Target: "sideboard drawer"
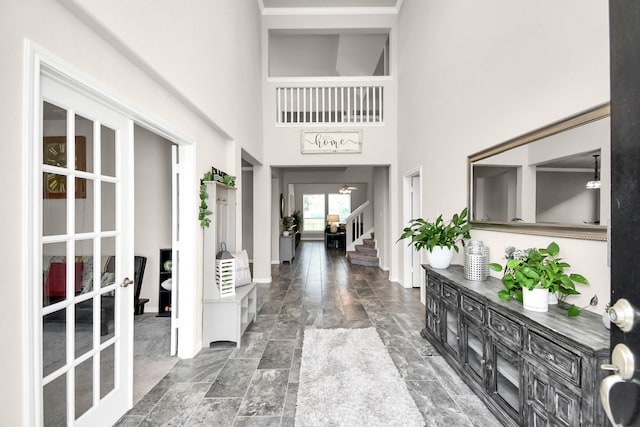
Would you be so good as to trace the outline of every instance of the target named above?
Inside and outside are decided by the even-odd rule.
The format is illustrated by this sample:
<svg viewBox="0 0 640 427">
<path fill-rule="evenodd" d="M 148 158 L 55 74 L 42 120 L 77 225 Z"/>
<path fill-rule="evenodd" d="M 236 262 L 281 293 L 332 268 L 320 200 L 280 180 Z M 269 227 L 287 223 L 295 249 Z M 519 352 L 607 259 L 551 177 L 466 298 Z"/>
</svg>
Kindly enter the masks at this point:
<svg viewBox="0 0 640 427">
<path fill-rule="evenodd" d="M 526 350 L 528 353 L 538 359 L 551 370 L 561 376 L 566 378 L 578 386 L 580 385 L 581 361 L 580 357 L 567 349 L 536 333 L 531 330 L 528 335 Z"/>
<path fill-rule="evenodd" d="M 462 309 L 463 313 L 476 320 L 481 323 L 484 321 L 484 307 L 482 303 L 462 293 L 460 305 Z"/>
<path fill-rule="evenodd" d="M 455 305 L 457 305 L 458 301 L 458 291 L 445 283 L 443 283 L 442 286 L 442 297 L 446 300 L 450 302 Z"/>
<path fill-rule="evenodd" d="M 489 329 L 494 332 L 495 336 L 502 341 L 513 345 L 520 348 L 522 344 L 522 328 L 520 324 L 503 316 L 491 309 L 487 310 L 488 323 Z"/>
<path fill-rule="evenodd" d="M 433 275 L 428 274 L 427 277 L 426 287 L 426 291 L 427 293 L 431 293 L 435 295 L 440 295 L 441 284 L 439 280 L 432 276 Z"/>
</svg>

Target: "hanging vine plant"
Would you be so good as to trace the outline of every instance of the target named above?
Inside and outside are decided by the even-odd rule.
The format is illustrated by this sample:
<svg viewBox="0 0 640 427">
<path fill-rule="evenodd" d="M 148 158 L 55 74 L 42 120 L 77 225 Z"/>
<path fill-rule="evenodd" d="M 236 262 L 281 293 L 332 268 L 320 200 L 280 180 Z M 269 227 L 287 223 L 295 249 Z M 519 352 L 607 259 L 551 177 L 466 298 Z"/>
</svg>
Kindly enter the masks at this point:
<svg viewBox="0 0 640 427">
<path fill-rule="evenodd" d="M 209 228 L 211 220 L 209 217 L 213 212 L 208 209 L 207 199 L 208 195 L 205 182 L 210 181 L 218 182 L 230 188 L 235 188 L 235 183 L 236 177 L 227 174 L 212 167 L 212 170 L 204 173 L 200 181 L 200 197 L 199 214 L 198 218 L 202 228 Z"/>
<path fill-rule="evenodd" d="M 208 196 L 205 181 L 213 181 L 213 173 L 211 171 L 204 173 L 204 174 L 200 181 L 200 197 L 199 214 L 198 218 L 200 222 L 201 228 L 208 228 L 210 224 L 211 220 L 209 217 L 213 212 L 208 209 L 207 200 Z"/>
</svg>

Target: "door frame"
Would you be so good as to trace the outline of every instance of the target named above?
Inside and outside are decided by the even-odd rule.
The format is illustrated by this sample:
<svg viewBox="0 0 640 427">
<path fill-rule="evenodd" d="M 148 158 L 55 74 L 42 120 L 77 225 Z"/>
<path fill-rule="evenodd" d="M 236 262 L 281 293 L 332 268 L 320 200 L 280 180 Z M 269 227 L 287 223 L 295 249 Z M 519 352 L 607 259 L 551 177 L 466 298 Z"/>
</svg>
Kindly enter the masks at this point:
<svg viewBox="0 0 640 427">
<path fill-rule="evenodd" d="M 36 175 L 40 168 L 38 152 L 41 148 L 40 134 L 41 106 L 41 75 L 45 73 L 79 92 L 108 106 L 129 119 L 131 126 L 135 123 L 178 145 L 181 176 L 178 192 L 180 198 L 179 211 L 181 240 L 177 249 L 181 251 L 182 268 L 179 273 L 179 283 L 184 284 L 181 293 L 179 312 L 195 314 L 177 320 L 178 325 L 185 333 L 179 337 L 178 356 L 182 358 L 192 358 L 200 349 L 200 339 L 195 336 L 197 316 L 193 308 L 198 306 L 196 283 L 197 253 L 197 186 L 192 184 L 197 182 L 195 154 L 197 142 L 190 136 L 173 128 L 168 122 L 151 116 L 112 89 L 86 75 L 47 50 L 29 40 L 25 40 L 24 46 L 23 125 L 23 157 L 24 161 L 23 210 L 26 216 L 22 225 L 25 242 L 22 248 L 22 274 L 26 284 L 40 283 L 38 277 L 41 260 L 34 259 L 39 243 L 39 215 L 34 211 L 42 192 Z M 40 384 L 41 361 L 38 356 L 42 338 L 37 331 L 38 314 L 36 296 L 32 286 L 25 286 L 22 301 L 23 314 L 22 325 L 23 346 L 22 351 L 24 356 L 22 400 L 25 425 L 40 425 L 40 415 L 42 406 Z M 132 406 L 132 376 L 128 385 L 128 406 Z M 133 346 L 133 334 L 131 334 L 131 346 Z"/>
<path fill-rule="evenodd" d="M 423 178 L 422 165 L 406 171 L 403 175 L 403 226 L 409 223 L 413 216 L 412 211 L 412 180 L 414 177 Z M 413 246 L 408 245 L 404 241 L 403 258 L 403 286 L 407 288 L 412 288 L 412 256 Z M 420 300 L 424 305 L 426 302 L 426 297 L 424 280 L 421 280 L 420 291 Z M 423 185 L 420 185 L 420 200 L 423 201 Z M 422 216 L 422 202 L 419 208 L 420 216 Z M 420 277 L 424 277 L 422 271 Z"/>
</svg>

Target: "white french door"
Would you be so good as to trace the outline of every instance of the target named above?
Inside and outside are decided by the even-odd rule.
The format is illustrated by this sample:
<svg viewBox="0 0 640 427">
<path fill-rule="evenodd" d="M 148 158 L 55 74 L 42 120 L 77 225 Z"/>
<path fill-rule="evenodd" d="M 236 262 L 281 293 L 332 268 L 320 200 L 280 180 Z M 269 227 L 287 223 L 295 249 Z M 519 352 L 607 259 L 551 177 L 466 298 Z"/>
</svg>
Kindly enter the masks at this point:
<svg viewBox="0 0 640 427">
<path fill-rule="evenodd" d="M 133 344 L 133 286 L 128 286 L 134 277 L 133 226 L 133 124 L 129 119 L 100 102 L 47 75 L 43 75 L 41 81 L 41 147 L 34 152 L 41 154 L 39 173 L 43 194 L 35 196 L 41 222 L 35 225 L 39 239 L 33 259 L 41 282 L 36 284 L 36 310 L 35 335 L 40 343 L 35 375 L 40 381 L 38 402 L 41 412 L 39 419 L 44 426 L 83 426 L 112 425 L 131 405 Z"/>
</svg>

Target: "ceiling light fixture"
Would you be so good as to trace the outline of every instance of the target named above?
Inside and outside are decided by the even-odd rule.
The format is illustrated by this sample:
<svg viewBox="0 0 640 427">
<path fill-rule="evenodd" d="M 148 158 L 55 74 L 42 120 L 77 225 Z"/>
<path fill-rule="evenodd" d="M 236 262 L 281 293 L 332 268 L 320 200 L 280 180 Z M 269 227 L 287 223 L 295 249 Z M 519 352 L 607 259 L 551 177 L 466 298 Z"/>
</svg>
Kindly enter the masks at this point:
<svg viewBox="0 0 640 427">
<path fill-rule="evenodd" d="M 352 190 L 357 190 L 357 187 L 346 185 L 348 184 L 345 184 L 339 188 L 339 193 L 342 194 L 350 194 Z"/>
<path fill-rule="evenodd" d="M 597 154 L 593 156 L 595 161 L 594 172 L 594 179 L 587 182 L 586 185 L 586 189 L 593 190 L 602 188 L 601 187 L 601 182 L 599 176 L 598 163 L 598 159 L 599 155 Z"/>
</svg>

